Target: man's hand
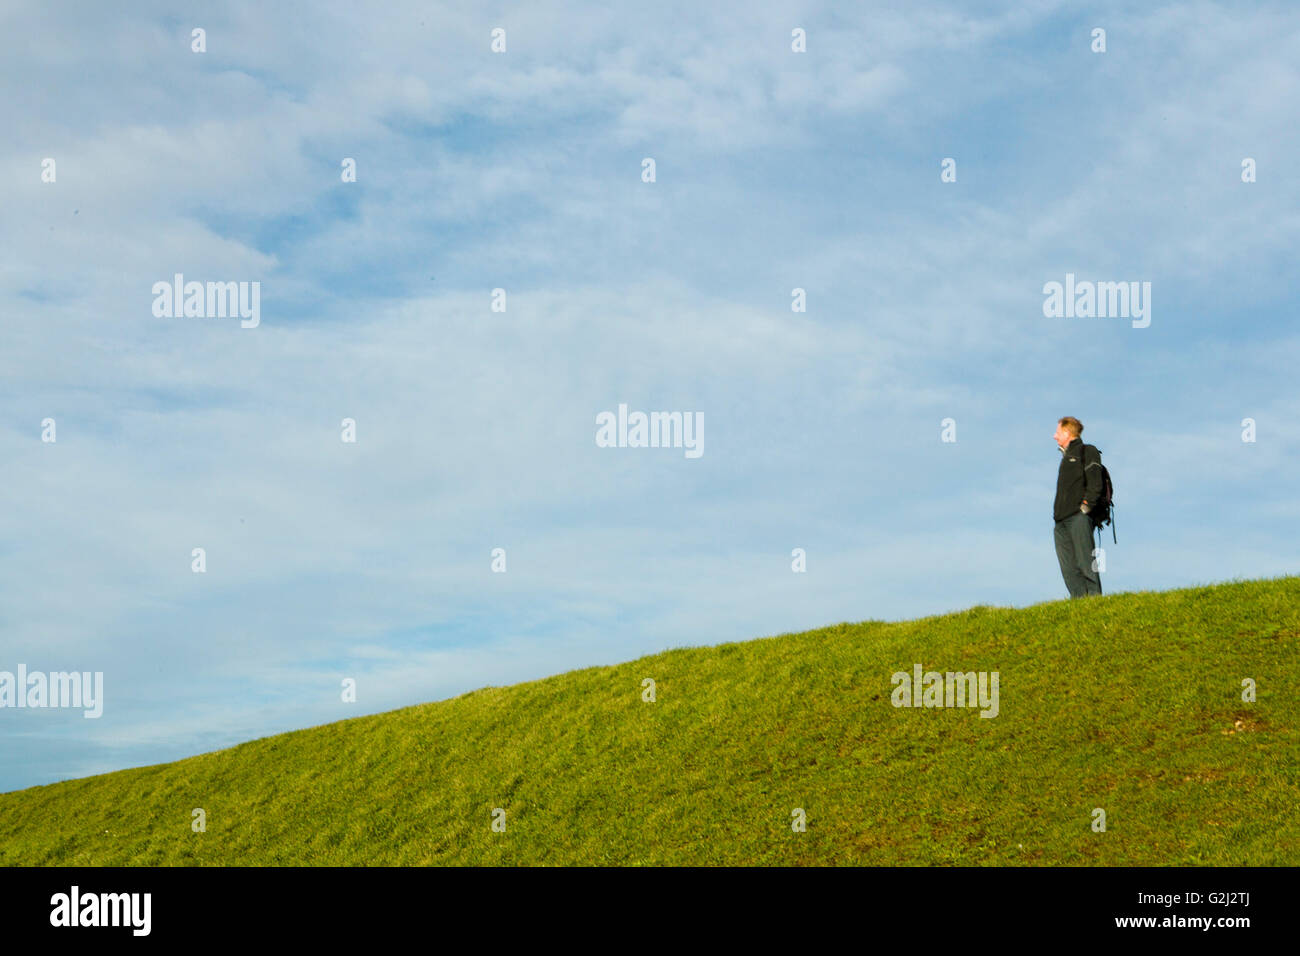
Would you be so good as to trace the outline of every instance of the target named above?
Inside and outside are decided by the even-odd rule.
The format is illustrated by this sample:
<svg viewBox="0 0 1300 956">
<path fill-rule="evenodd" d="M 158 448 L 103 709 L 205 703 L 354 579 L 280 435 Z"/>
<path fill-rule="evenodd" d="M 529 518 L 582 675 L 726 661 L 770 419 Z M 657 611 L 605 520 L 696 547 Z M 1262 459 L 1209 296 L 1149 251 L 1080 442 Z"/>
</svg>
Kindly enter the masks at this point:
<svg viewBox="0 0 1300 956">
<path fill-rule="evenodd" d="M 1085 498 L 1081 505 L 1081 512 L 1087 515 L 1090 511 L 1090 508 Z"/>
</svg>

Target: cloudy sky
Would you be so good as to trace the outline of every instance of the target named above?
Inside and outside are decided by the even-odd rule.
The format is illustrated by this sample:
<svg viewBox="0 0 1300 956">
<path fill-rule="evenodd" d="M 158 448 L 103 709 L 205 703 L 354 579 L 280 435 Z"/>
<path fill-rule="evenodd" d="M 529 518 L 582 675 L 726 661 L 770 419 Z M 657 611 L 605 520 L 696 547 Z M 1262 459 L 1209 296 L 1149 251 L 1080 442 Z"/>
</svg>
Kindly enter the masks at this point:
<svg viewBox="0 0 1300 956">
<path fill-rule="evenodd" d="M 1161 589 L 1297 571 L 1297 298 L 1300 12 L 1291 4 L 837 3 L 479 4 L 214 3 L 195 15 L 159 1 L 113 6 L 10 1 L 0 8 L 0 242 L 0 461 L 8 504 L 0 513 L 0 670 L 104 672 L 104 713 L 0 708 L 0 791 L 179 758 L 257 737 L 655 652 L 871 619 L 904 619 L 985 604 L 1022 606 L 1066 597 L 1051 541 L 1057 417 L 1077 415 L 1115 478 L 1118 544 L 1107 541 L 1105 591 Z M 618 408 L 701 414 L 704 450 L 596 447 L 596 415 Z M 1118 317 L 1045 317 L 1044 284 L 1077 279 L 1151 283 L 1149 327 Z M 259 282 L 260 319 L 155 315 L 153 286 L 180 273 L 188 281 Z M 792 549 L 806 549 L 807 573 L 792 572 Z"/>
</svg>

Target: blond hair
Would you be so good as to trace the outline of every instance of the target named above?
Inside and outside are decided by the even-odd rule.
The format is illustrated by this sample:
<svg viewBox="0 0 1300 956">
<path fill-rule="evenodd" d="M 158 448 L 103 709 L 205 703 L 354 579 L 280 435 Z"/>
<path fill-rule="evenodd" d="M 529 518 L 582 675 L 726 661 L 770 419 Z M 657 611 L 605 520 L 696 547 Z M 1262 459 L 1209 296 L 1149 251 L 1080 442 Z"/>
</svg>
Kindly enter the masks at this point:
<svg viewBox="0 0 1300 956">
<path fill-rule="evenodd" d="M 1059 418 L 1058 424 L 1065 427 L 1075 438 L 1080 438 L 1084 426 L 1077 418 L 1070 416 Z"/>
</svg>

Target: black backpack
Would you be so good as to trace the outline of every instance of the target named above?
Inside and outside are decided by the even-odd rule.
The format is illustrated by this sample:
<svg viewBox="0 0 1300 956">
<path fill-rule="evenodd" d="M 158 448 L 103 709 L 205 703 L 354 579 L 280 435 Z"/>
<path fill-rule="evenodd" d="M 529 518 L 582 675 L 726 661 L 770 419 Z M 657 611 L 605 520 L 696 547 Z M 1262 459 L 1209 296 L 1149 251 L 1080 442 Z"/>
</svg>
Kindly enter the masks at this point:
<svg viewBox="0 0 1300 956">
<path fill-rule="evenodd" d="M 1117 543 L 1113 516 L 1114 510 L 1112 481 L 1108 471 L 1101 461 L 1101 453 L 1095 446 L 1085 445 L 1081 457 L 1082 462 L 1087 449 L 1091 448 L 1096 453 L 1098 464 L 1101 464 L 1102 478 L 1102 488 L 1099 500 L 1090 506 L 1089 513 L 1094 531 L 1098 531 L 1107 524 L 1111 525 L 1113 541 Z M 1086 486 L 1086 470 L 1085 472 L 1085 488 Z"/>
</svg>

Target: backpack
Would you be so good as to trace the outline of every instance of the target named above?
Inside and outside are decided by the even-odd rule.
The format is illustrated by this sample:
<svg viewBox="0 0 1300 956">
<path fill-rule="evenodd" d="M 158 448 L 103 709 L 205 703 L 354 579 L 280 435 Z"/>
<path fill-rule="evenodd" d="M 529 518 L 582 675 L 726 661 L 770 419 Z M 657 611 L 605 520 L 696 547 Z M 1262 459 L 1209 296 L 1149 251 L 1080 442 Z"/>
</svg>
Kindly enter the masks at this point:
<svg viewBox="0 0 1300 956">
<path fill-rule="evenodd" d="M 1095 446 L 1085 445 L 1083 449 L 1085 457 L 1087 449 L 1091 448 L 1095 452 L 1102 471 L 1102 488 L 1098 501 L 1090 506 L 1089 515 L 1094 530 L 1098 531 L 1107 524 L 1111 525 L 1113 540 L 1117 543 L 1113 516 L 1114 510 L 1112 481 L 1108 471 L 1101 461 L 1101 453 Z"/>
</svg>

